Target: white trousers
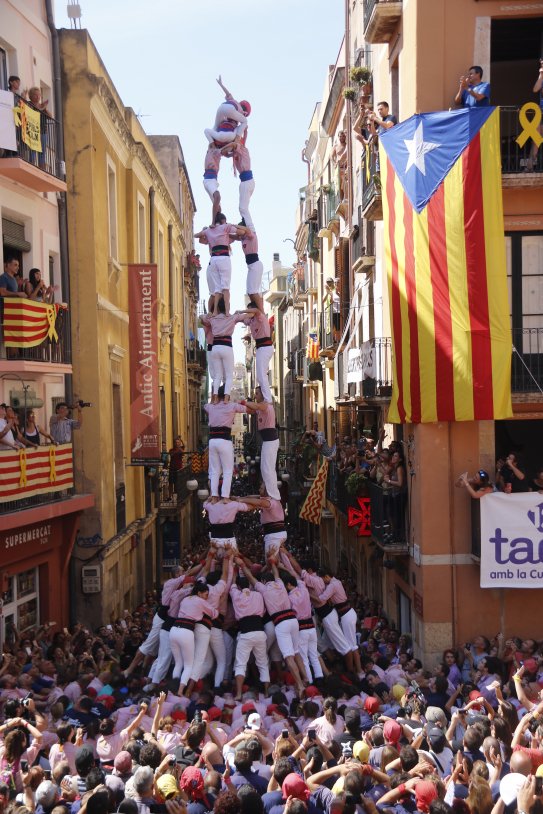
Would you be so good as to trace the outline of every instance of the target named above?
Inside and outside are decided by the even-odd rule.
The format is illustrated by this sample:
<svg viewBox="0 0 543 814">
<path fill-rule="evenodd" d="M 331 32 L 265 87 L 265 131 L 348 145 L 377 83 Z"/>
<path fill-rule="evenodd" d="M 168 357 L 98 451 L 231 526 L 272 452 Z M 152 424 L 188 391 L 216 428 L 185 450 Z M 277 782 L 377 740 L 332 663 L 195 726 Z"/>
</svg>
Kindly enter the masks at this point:
<svg viewBox="0 0 543 814">
<path fill-rule="evenodd" d="M 222 372 L 222 366 L 220 374 L 217 370 L 216 359 L 213 355 L 213 348 L 207 352 L 207 367 L 209 375 L 211 380 L 212 388 L 212 393 L 215 381 L 218 377 L 217 392 L 221 382 L 220 376 Z"/>
<path fill-rule="evenodd" d="M 211 630 L 204 625 L 196 623 L 195 627 L 194 636 L 194 643 L 195 643 L 192 669 L 190 677 L 192 680 L 197 681 L 203 677 L 203 673 L 204 663 L 208 652 L 211 635 Z"/>
<path fill-rule="evenodd" d="M 265 485 L 268 496 L 274 499 L 280 500 L 280 495 L 277 483 L 277 473 L 276 469 L 277 455 L 279 447 L 279 439 L 271 441 L 263 441 L 261 449 L 261 454 L 260 467 L 262 479 Z"/>
<path fill-rule="evenodd" d="M 214 295 L 219 284 L 217 275 L 215 267 L 210 261 L 206 269 L 206 278 L 208 289 L 210 295 Z"/>
<path fill-rule="evenodd" d="M 257 348 L 255 356 L 256 356 L 256 374 L 257 382 L 261 389 L 264 401 L 272 403 L 272 395 L 268 377 L 269 371 L 269 365 L 274 353 L 274 349 L 273 345 L 265 346 L 266 347 Z"/>
<path fill-rule="evenodd" d="M 214 370 L 215 376 L 212 381 L 212 391 L 214 395 L 218 394 L 221 381 L 224 383 L 224 389 L 225 395 L 229 395 L 232 388 L 234 368 L 234 355 L 232 346 L 222 345 L 214 345 L 212 350 Z"/>
<path fill-rule="evenodd" d="M 214 290 L 210 290 L 210 294 L 218 294 L 225 290 L 229 290 L 231 283 L 231 271 L 232 273 L 231 259 L 229 255 L 219 255 L 211 257 L 210 262 L 211 270 L 210 274 L 214 285 Z"/>
<path fill-rule="evenodd" d="M 300 652 L 308 679 L 311 677 L 310 666 L 314 679 L 322 678 L 323 674 L 318 655 L 317 640 L 317 634 L 315 628 L 311 629 L 299 631 L 299 640 Z"/>
<path fill-rule="evenodd" d="M 222 490 L 222 497 L 229 497 L 233 473 L 234 461 L 234 450 L 232 441 L 224 439 L 210 439 L 209 444 L 209 473 L 212 496 L 219 496 L 219 483 L 221 472 L 223 477 Z"/>
<path fill-rule="evenodd" d="M 241 135 L 244 131 L 247 123 L 247 118 L 234 106 L 224 102 L 218 107 L 215 120 L 214 127 L 209 129 L 204 130 L 206 137 L 211 144 L 214 141 L 226 144 L 234 140 L 237 135 Z M 221 123 L 227 119 L 230 119 L 239 123 L 237 128 L 233 131 L 219 131 L 218 129 Z"/>
<path fill-rule="evenodd" d="M 274 626 L 278 645 L 283 657 L 285 658 L 293 656 L 299 652 L 299 627 L 297 619 L 287 619 Z"/>
<path fill-rule="evenodd" d="M 276 635 L 275 626 L 271 620 L 265 624 L 264 629 L 266 636 L 267 644 L 267 648 L 271 662 L 282 662 L 282 655 L 277 643 L 277 639 Z"/>
<path fill-rule="evenodd" d="M 255 188 L 255 183 L 254 178 L 244 181 L 240 181 L 239 190 L 239 210 L 241 218 L 244 219 L 246 226 L 252 230 L 254 230 L 254 225 L 249 210 L 249 203 Z"/>
<path fill-rule="evenodd" d="M 237 642 L 236 651 L 235 667 L 234 671 L 236 676 L 246 675 L 247 664 L 251 654 L 254 653 L 256 664 L 258 669 L 261 682 L 266 683 L 270 681 L 266 642 L 266 635 L 264 631 L 255 631 L 239 634 Z"/>
<path fill-rule="evenodd" d="M 348 612 L 339 618 L 339 624 L 346 640 L 349 645 L 350 652 L 358 650 L 356 634 L 357 615 L 355 610 L 352 607 Z"/>
<path fill-rule="evenodd" d="M 286 530 L 281 532 L 273 533 L 264 535 L 265 558 L 276 556 L 281 544 L 287 540 L 287 534 Z"/>
<path fill-rule="evenodd" d="M 163 620 L 155 613 L 153 620 L 151 629 L 146 639 L 139 648 L 140 652 L 147 656 L 156 656 L 159 649 L 160 636 Z"/>
<path fill-rule="evenodd" d="M 173 679 L 180 679 L 180 683 L 186 686 L 190 678 L 193 666 L 195 646 L 195 635 L 193 631 L 184 628 L 176 627 L 172 627 L 170 634 L 170 642 L 171 650 L 174 660 Z"/>
<path fill-rule="evenodd" d="M 327 637 L 332 647 L 339 653 L 344 656 L 351 651 L 351 646 L 347 641 L 339 624 L 337 611 L 334 609 L 322 620 L 322 624 Z"/>
<path fill-rule="evenodd" d="M 214 538 L 210 533 L 210 541 L 217 549 L 215 556 L 217 560 L 223 560 L 225 552 L 227 546 L 231 549 L 238 553 L 237 541 L 235 537 L 227 538 Z"/>
<path fill-rule="evenodd" d="M 218 178 L 203 178 L 203 185 L 205 189 L 212 201 L 213 201 L 213 196 L 216 191 L 218 191 L 219 187 Z"/>
<path fill-rule="evenodd" d="M 170 642 L 170 632 L 161 629 L 160 632 L 158 656 L 154 662 L 149 673 L 149 677 L 152 683 L 158 684 L 166 677 L 172 658 L 172 654 Z"/>
<path fill-rule="evenodd" d="M 226 648 L 222 629 L 213 627 L 211 631 L 210 646 L 212 652 L 215 658 L 216 665 L 214 683 L 214 687 L 220 687 L 221 684 L 225 676 L 226 660 Z"/>
<path fill-rule="evenodd" d="M 253 294 L 261 294 L 262 288 L 262 280 L 264 268 L 261 260 L 258 260 L 253 263 L 247 265 L 246 294 L 249 296 Z"/>
</svg>

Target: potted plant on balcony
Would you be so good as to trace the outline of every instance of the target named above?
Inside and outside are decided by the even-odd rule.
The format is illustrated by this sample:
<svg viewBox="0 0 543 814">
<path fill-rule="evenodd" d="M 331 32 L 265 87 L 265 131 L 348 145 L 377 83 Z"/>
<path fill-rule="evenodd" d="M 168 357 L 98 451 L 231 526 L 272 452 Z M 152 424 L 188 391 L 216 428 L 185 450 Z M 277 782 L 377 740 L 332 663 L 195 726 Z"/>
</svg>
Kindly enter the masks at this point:
<svg viewBox="0 0 543 814">
<path fill-rule="evenodd" d="M 360 86 L 360 95 L 367 96 L 371 95 L 372 89 L 372 72 L 367 66 L 353 66 L 350 71 L 350 80 Z"/>
<path fill-rule="evenodd" d="M 367 494 L 367 485 L 368 475 L 364 472 L 352 472 L 345 481 L 345 486 L 348 493 L 353 497 L 366 496 Z"/>
<path fill-rule="evenodd" d="M 353 87 L 345 87 L 342 92 L 345 99 L 352 102 L 356 101 L 358 94 L 357 89 Z"/>
</svg>

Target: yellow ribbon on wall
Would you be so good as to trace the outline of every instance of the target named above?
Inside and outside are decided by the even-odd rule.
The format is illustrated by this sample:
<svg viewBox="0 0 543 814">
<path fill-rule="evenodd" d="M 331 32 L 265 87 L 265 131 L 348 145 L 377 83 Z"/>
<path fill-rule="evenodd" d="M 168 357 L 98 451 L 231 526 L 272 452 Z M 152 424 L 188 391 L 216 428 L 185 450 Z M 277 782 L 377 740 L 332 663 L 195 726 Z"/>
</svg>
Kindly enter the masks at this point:
<svg viewBox="0 0 543 814">
<path fill-rule="evenodd" d="M 50 482 L 53 483 L 57 481 L 56 472 L 56 449 L 52 444 L 49 448 L 50 472 Z"/>
<path fill-rule="evenodd" d="M 56 309 L 54 305 L 48 304 L 46 309 L 46 313 L 47 319 L 49 326 L 48 335 L 48 339 L 58 341 L 58 334 L 56 330 L 56 319 L 57 313 Z"/>
<path fill-rule="evenodd" d="M 26 448 L 20 448 L 19 451 L 20 479 L 19 477 L 19 487 L 25 487 L 27 484 L 27 457 Z"/>
<path fill-rule="evenodd" d="M 519 111 L 519 122 L 523 129 L 520 134 L 516 139 L 516 143 L 521 147 L 531 138 L 538 147 L 543 143 L 543 138 L 538 130 L 543 114 L 539 105 L 534 102 L 526 102 Z M 529 120 L 526 114 L 529 110 L 535 115 Z"/>
</svg>

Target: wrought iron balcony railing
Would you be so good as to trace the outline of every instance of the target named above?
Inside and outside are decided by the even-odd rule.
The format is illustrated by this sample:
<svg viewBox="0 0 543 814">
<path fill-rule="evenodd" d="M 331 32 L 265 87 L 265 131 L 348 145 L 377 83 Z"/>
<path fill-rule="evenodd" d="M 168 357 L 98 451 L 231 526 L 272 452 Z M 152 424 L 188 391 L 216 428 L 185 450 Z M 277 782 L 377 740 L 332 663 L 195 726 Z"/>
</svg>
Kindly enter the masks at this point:
<svg viewBox="0 0 543 814">
<path fill-rule="evenodd" d="M 22 510 L 39 505 L 67 499 L 74 494 L 73 458 L 73 449 L 72 444 L 55 445 L 14 450 L 4 447 L 0 452 L 0 514 Z"/>
<path fill-rule="evenodd" d="M 55 304 L 51 305 L 24 298 L 6 297 L 0 299 L 0 310 L 1 326 L 0 359 L 18 361 L 31 361 L 53 364 L 71 364 L 71 342 L 68 326 L 68 310 L 66 304 Z"/>
<path fill-rule="evenodd" d="M 30 102 L 15 94 L 15 107 L 17 156 L 26 162 L 35 166 L 58 179 L 64 179 L 64 169 L 57 155 L 57 134 L 58 122 L 53 118 L 35 108 Z M 31 116 L 39 122 L 39 128 L 35 128 L 35 136 L 41 147 L 41 151 L 32 148 L 29 144 L 29 128 L 26 123 Z M 12 153 L 4 153 L 3 158 L 13 157 Z"/>
</svg>

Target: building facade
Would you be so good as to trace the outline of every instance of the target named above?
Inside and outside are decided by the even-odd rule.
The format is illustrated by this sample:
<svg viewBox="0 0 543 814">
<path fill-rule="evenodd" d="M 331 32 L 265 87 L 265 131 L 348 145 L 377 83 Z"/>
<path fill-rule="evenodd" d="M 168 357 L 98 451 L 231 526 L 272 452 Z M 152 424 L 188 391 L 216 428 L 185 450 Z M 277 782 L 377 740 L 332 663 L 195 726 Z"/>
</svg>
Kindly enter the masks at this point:
<svg viewBox="0 0 543 814">
<path fill-rule="evenodd" d="M 497 459 L 515 451 L 529 476 L 540 467 L 543 408 L 541 366 L 543 267 L 543 155 L 529 142 L 520 148 L 516 141 L 523 127 L 519 111 L 526 102 L 538 102 L 532 91 L 536 78 L 543 24 L 540 4 L 433 0 L 402 1 L 356 0 L 347 6 L 345 38 L 337 60 L 326 75 L 323 94 L 313 113 L 304 150 L 309 180 L 300 193 L 296 235 L 301 274 L 283 316 L 286 354 L 293 349 L 300 359 L 285 376 L 284 389 L 294 417 L 299 410 L 306 430 L 316 421 L 330 445 L 343 438 L 378 437 L 383 430 L 385 447 L 392 439 L 402 442 L 408 483 L 401 509 L 403 534 L 391 544 L 376 518 L 382 516 L 384 495 L 377 487 L 366 493 L 373 519 L 370 537 L 358 536 L 358 528 L 348 529 L 348 508 L 359 506 L 334 462 L 330 463 L 325 507 L 319 530 L 322 560 L 352 574 L 360 591 L 379 600 L 400 629 L 412 632 L 418 654 L 432 656 L 479 633 L 494 634 L 497 624 L 505 634 L 535 635 L 537 591 L 480 589 L 480 535 L 477 502 L 453 485 L 460 472 L 486 469 L 494 479 Z M 380 177 L 376 150 L 369 150 L 363 140 L 364 117 L 359 118 L 361 104 L 374 109 L 384 99 L 399 122 L 423 111 L 445 110 L 454 105 L 459 79 L 471 65 L 480 65 L 491 86 L 491 104 L 500 106 L 503 208 L 513 340 L 512 373 L 513 415 L 511 420 L 392 425 L 386 420 L 392 385 L 392 354 Z M 317 329 L 319 366 L 311 366 Z M 305 467 L 304 476 L 315 476 L 314 462 Z"/>
<path fill-rule="evenodd" d="M 130 403 L 130 362 L 135 350 L 129 343 L 129 264 L 156 264 L 158 307 L 157 325 L 160 441 L 168 451 L 179 434 L 188 453 L 196 450 L 199 436 L 199 389 L 204 359 L 197 342 L 198 269 L 192 253 L 194 202 L 179 140 L 170 136 L 146 136 L 134 112 L 123 104 L 86 30 L 60 31 L 65 123 L 71 285 L 73 293 L 72 336 L 77 371 L 74 376 L 74 393 L 94 403 L 85 414 L 83 441 L 76 455 L 77 472 L 86 489 L 95 495 L 95 509 L 85 512 L 73 567 L 74 584 L 79 587 L 76 615 L 96 623 L 108 621 L 136 604 L 161 575 L 163 564 L 172 565 L 183 541 L 191 540 L 194 507 L 186 483 L 192 473 L 187 465 L 175 475 L 174 484 L 160 483 L 158 466 L 131 466 Z M 97 577 L 90 591 L 85 589 L 88 574 Z"/>
<path fill-rule="evenodd" d="M 2 120 L 0 151 L 0 208 L 3 263 L 19 271 L 20 286 L 29 281 L 31 270 L 38 268 L 49 292 L 47 302 L 15 296 L 1 297 L 0 378 L 0 400 L 16 411 L 22 428 L 32 410 L 38 426 L 47 432 L 57 403 L 71 398 L 72 361 L 69 324 L 71 315 L 65 216 L 66 185 L 62 146 L 60 87 L 53 81 L 56 41 L 45 2 L 7 2 L 3 4 L 0 40 L 0 96 Z M 0 605 L 0 640 L 11 635 L 11 624 L 21 631 L 53 618 L 62 626 L 70 622 L 68 565 L 83 510 L 92 507 L 93 496 L 73 486 L 73 447 L 71 442 L 58 447 L 44 446 L 16 450 L 4 447 L 0 454 Z M 47 105 L 47 114 L 42 115 L 28 100 L 30 94 L 36 99 L 36 92 Z M 13 75 L 21 79 L 10 92 L 8 81 Z"/>
</svg>

